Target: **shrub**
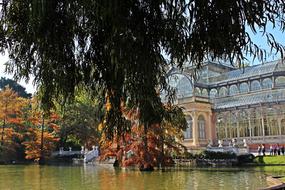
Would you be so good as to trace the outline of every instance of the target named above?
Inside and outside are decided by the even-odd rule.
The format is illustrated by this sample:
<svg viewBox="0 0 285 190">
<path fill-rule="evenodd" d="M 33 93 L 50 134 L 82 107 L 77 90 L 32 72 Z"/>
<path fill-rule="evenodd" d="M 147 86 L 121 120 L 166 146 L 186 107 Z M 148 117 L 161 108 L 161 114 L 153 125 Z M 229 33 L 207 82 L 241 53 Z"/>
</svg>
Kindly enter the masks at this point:
<svg viewBox="0 0 285 190">
<path fill-rule="evenodd" d="M 189 152 L 185 152 L 184 155 L 185 158 L 188 159 L 194 159 L 195 157 L 195 155 Z"/>
<path fill-rule="evenodd" d="M 231 152 L 221 152 L 207 151 L 203 151 L 199 156 L 200 159 L 211 159 L 209 160 L 218 159 L 236 159 L 237 157 L 237 155 L 235 153 Z"/>
<path fill-rule="evenodd" d="M 238 161 L 239 164 L 246 163 L 252 163 L 255 157 L 253 154 L 246 154 L 244 155 L 240 155 L 237 157 Z"/>
<path fill-rule="evenodd" d="M 189 152 L 185 152 L 180 154 L 171 156 L 176 159 L 193 159 L 197 158 L 197 154 L 194 154 Z"/>
</svg>

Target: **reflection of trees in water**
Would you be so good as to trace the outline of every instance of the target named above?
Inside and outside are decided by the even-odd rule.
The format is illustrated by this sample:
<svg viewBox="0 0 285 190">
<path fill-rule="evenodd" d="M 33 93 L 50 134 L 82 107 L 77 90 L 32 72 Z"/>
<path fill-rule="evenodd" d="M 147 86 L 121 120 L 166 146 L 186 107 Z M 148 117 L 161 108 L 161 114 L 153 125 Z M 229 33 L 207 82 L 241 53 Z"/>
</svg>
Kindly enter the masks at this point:
<svg viewBox="0 0 285 190">
<path fill-rule="evenodd" d="M 124 189 L 128 190 L 135 189 L 140 190 L 148 189 L 145 186 L 144 182 L 145 178 L 144 177 L 144 173 L 141 172 L 136 170 L 128 171 L 123 170 L 119 169 L 115 169 L 111 167 L 102 166 L 97 166 L 97 170 L 99 180 L 98 189 L 107 190 L 113 189 L 124 190 Z"/>
<path fill-rule="evenodd" d="M 81 167 L 64 166 L 43 166 L 34 165 L 30 166 L 24 166 L 23 171 L 23 175 L 17 177 L 20 177 L 13 180 L 20 183 L 16 186 L 11 186 L 16 189 L 39 190 L 39 189 L 44 190 L 53 190 L 66 189 L 70 190 L 75 189 L 82 189 L 85 185 L 83 180 L 81 178 L 82 174 L 81 169 Z M 14 168 L 17 170 L 19 168 Z"/>
<path fill-rule="evenodd" d="M 14 180 L 19 182 L 19 186 L 18 187 L 25 189 L 33 190 L 42 189 L 47 189 L 54 190 L 58 189 L 58 185 L 54 183 L 58 181 L 57 180 L 53 180 L 53 177 L 56 175 L 54 170 L 52 170 L 48 167 L 44 166 L 35 165 L 31 166 L 24 166 L 23 169 L 23 173 L 22 177 L 19 176 L 19 178 L 23 178 L 23 179 Z"/>
<path fill-rule="evenodd" d="M 241 189 L 258 189 L 266 186 L 266 174 L 285 175 L 285 167 L 263 167 L 239 169 L 231 168 L 181 168 L 179 169 L 175 168 L 163 171 L 146 172 L 142 172 L 135 170 L 117 170 L 110 166 L 87 165 L 85 166 L 43 166 L 31 165 L 29 166 L 0 166 L 0 189 L 6 189 L 49 190 L 56 190 L 60 189 L 73 190 L 85 189 L 100 190 L 154 190 L 177 189 L 186 190 L 190 189 L 197 190 Z"/>
<path fill-rule="evenodd" d="M 285 166 L 265 166 L 261 167 L 256 167 L 256 171 L 258 171 L 262 173 L 266 173 L 267 175 L 278 176 L 285 176 Z"/>
<path fill-rule="evenodd" d="M 264 173 L 257 172 L 245 170 L 238 170 L 220 169 L 208 169 L 175 170 L 177 169 L 161 172 L 163 171 L 147 172 L 132 171 L 116 170 L 111 170 L 99 169 L 97 172 L 99 179 L 99 189 L 107 190 L 111 189 L 135 189 L 142 190 L 179 189 L 192 189 L 196 190 L 211 189 L 215 190 L 216 189 L 257 189 L 266 186 L 266 182 Z"/>
<path fill-rule="evenodd" d="M 110 164 L 103 167 L 96 165 L 85 165 L 81 167 L 81 182 L 82 184 L 86 184 L 89 186 L 95 188 L 93 189 L 108 190 L 114 188 L 112 183 L 114 176 L 116 176 L 114 167 Z"/>
</svg>

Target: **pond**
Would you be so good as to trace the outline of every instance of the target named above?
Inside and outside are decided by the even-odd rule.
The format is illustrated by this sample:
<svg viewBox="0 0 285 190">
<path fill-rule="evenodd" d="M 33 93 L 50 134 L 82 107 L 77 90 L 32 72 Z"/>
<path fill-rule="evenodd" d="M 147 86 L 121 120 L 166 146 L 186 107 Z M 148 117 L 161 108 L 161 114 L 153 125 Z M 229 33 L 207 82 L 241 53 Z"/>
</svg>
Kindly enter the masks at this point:
<svg viewBox="0 0 285 190">
<path fill-rule="evenodd" d="M 285 166 L 271 167 L 237 168 L 177 168 L 167 169 L 163 171 L 146 172 L 142 172 L 131 170 L 119 170 L 109 166 L 85 165 L 87 166 L 49 166 L 27 165 L 2 165 L 0 168 L 0 190 L 7 190 L 21 189 L 26 190 L 82 190 L 80 189 L 89 190 L 143 190 L 164 190 L 168 189 L 189 190 L 201 190 L 244 189 L 257 189 L 267 186 L 266 179 L 266 175 L 285 175 Z"/>
</svg>

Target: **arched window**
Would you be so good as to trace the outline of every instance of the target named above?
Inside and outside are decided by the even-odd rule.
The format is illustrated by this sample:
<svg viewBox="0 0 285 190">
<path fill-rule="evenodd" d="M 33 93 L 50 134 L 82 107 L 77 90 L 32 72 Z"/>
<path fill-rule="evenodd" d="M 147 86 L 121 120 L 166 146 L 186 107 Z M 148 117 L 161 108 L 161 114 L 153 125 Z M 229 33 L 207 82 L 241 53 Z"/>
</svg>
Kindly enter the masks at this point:
<svg viewBox="0 0 285 190">
<path fill-rule="evenodd" d="M 198 118 L 198 124 L 199 138 L 201 139 L 205 139 L 206 138 L 205 131 L 205 120 L 203 116 L 201 114 Z"/>
<path fill-rule="evenodd" d="M 250 136 L 248 117 L 248 113 L 247 112 L 243 110 L 244 111 L 241 111 L 238 117 L 239 125 L 240 137 L 246 137 Z"/>
<path fill-rule="evenodd" d="M 272 80 L 269 78 L 267 78 L 263 80 L 262 83 L 262 88 L 265 89 L 273 87 L 272 86 Z"/>
<path fill-rule="evenodd" d="M 203 89 L 202 92 L 202 96 L 204 97 L 208 97 L 208 93 L 207 89 Z"/>
<path fill-rule="evenodd" d="M 238 112 L 233 112 L 231 113 L 230 114 L 230 138 L 236 138 L 237 136 L 237 132 L 238 134 L 237 129 L 237 124 L 238 116 Z"/>
<path fill-rule="evenodd" d="M 238 87 L 235 85 L 231 85 L 229 90 L 229 94 L 232 95 L 238 94 L 239 92 Z"/>
<path fill-rule="evenodd" d="M 281 77 L 277 77 L 275 81 L 277 87 L 278 86 L 285 86 L 285 77 L 283 76 L 279 76 Z"/>
<path fill-rule="evenodd" d="M 214 98 L 218 96 L 218 93 L 216 89 L 211 89 L 210 92 L 210 98 Z"/>
<path fill-rule="evenodd" d="M 281 134 L 284 135 L 285 135 L 285 119 L 282 119 L 281 122 Z"/>
<path fill-rule="evenodd" d="M 219 96 L 222 97 L 227 95 L 227 88 L 225 87 L 221 87 L 223 88 L 220 88 L 219 92 Z"/>
<path fill-rule="evenodd" d="M 277 119 L 273 118 L 274 119 L 269 119 L 268 121 L 269 135 L 279 135 L 279 128 L 276 126 L 278 126 L 278 122 Z"/>
<path fill-rule="evenodd" d="M 176 89 L 177 89 L 177 93 L 178 97 L 188 97 L 192 95 L 192 85 L 188 78 L 186 77 L 182 77 L 184 78 L 181 78 L 177 84 Z"/>
<path fill-rule="evenodd" d="M 216 125 L 217 138 L 219 139 L 223 139 L 227 137 L 226 135 L 226 131 L 224 119 L 222 114 L 218 114 L 217 116 Z"/>
<path fill-rule="evenodd" d="M 259 81 L 255 80 L 251 82 L 251 90 L 253 91 L 260 90 L 261 89 L 261 85 L 260 85 Z"/>
<path fill-rule="evenodd" d="M 192 125 L 193 127 L 192 121 L 192 117 L 188 115 L 187 117 L 186 115 L 187 126 L 186 131 L 184 133 L 184 138 L 187 139 L 192 139 L 193 132 L 192 131 Z"/>
<path fill-rule="evenodd" d="M 195 92 L 194 90 L 195 95 L 201 96 L 199 95 L 201 95 L 201 91 L 200 88 L 196 87 L 195 88 Z"/>
<path fill-rule="evenodd" d="M 244 82 L 245 83 L 241 83 L 240 86 L 240 93 L 245 93 L 249 92 L 249 88 L 248 84 Z"/>
</svg>

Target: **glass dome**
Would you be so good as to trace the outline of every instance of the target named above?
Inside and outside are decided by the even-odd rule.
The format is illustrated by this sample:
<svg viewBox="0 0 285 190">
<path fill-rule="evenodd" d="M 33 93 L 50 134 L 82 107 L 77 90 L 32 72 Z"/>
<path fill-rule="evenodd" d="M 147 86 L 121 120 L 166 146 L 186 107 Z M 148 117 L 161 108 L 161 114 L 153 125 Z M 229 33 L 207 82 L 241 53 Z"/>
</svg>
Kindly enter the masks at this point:
<svg viewBox="0 0 285 190">
<path fill-rule="evenodd" d="M 177 91 L 177 95 L 179 99 L 180 98 L 189 97 L 193 95 L 193 88 L 191 82 L 188 77 L 185 76 L 184 75 L 178 83 L 176 87 Z"/>
<path fill-rule="evenodd" d="M 177 98 L 182 98 L 189 97 L 193 95 L 193 88 L 192 81 L 190 77 L 182 74 L 175 74 L 171 76 L 170 76 L 168 81 L 169 85 L 176 89 Z"/>
</svg>

